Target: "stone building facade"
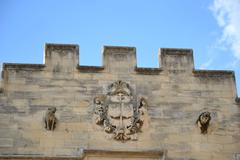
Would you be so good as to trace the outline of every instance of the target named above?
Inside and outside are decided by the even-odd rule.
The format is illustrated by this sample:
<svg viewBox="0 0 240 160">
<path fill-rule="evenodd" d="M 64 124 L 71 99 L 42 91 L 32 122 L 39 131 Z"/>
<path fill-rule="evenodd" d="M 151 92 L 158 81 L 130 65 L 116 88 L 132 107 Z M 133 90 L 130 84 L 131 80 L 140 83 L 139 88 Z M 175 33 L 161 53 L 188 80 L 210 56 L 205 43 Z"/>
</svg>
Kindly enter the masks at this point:
<svg viewBox="0 0 240 160">
<path fill-rule="evenodd" d="M 159 68 L 143 68 L 137 67 L 136 58 L 136 49 L 132 47 L 126 47 L 104 46 L 103 51 L 103 66 L 79 66 L 79 45 L 59 44 L 45 44 L 45 64 L 3 64 L 2 79 L 0 93 L 0 159 L 72 159 L 95 160 L 154 160 L 158 159 L 181 160 L 230 160 L 240 160 L 240 101 L 237 96 L 234 71 L 220 71 L 198 70 L 194 69 L 192 49 L 159 49 Z"/>
</svg>

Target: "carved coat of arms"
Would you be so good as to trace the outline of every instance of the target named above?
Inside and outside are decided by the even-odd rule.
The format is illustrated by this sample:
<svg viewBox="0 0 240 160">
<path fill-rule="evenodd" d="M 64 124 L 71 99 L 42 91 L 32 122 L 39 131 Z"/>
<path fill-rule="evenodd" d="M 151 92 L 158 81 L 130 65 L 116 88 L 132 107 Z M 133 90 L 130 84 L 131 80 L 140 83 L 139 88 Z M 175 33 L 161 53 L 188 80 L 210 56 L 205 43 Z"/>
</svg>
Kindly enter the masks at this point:
<svg viewBox="0 0 240 160">
<path fill-rule="evenodd" d="M 128 83 L 121 81 L 116 81 L 109 86 L 107 95 L 98 96 L 94 98 L 94 120 L 97 125 L 103 126 L 105 132 L 112 134 L 114 139 L 118 140 L 123 142 L 129 140 L 137 140 L 137 132 L 141 131 L 141 127 L 143 126 L 144 120 L 144 115 L 146 111 L 147 107 L 147 102 L 143 97 L 138 100 L 138 103 L 136 103 L 133 97 L 131 88 Z"/>
</svg>

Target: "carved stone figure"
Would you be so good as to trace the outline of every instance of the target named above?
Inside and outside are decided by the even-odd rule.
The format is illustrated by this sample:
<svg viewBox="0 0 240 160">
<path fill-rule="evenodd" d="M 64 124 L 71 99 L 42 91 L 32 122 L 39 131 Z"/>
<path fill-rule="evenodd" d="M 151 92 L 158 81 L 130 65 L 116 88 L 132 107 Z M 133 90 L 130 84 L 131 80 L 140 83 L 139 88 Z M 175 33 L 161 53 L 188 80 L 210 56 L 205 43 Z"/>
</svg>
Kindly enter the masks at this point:
<svg viewBox="0 0 240 160">
<path fill-rule="evenodd" d="M 147 103 L 144 98 L 140 98 L 138 106 L 134 101 L 131 88 L 126 82 L 120 81 L 116 81 L 110 85 L 108 89 L 109 91 L 106 96 L 100 96 L 94 98 L 94 104 L 95 124 L 103 126 L 105 132 L 112 134 L 114 139 L 118 140 L 123 142 L 127 140 L 137 140 L 137 132 L 139 132 L 144 122 L 143 116 L 145 112 L 147 107 Z"/>
<path fill-rule="evenodd" d="M 103 117 L 107 115 L 105 115 L 106 111 L 106 107 L 105 109 L 104 105 L 106 97 L 104 96 L 98 96 L 100 97 L 96 97 L 94 98 L 95 110 L 95 116 L 96 114 L 95 120 L 96 124 L 103 124 L 105 117 Z"/>
<path fill-rule="evenodd" d="M 56 107 L 49 107 L 47 111 L 44 119 L 45 123 L 45 127 L 48 131 L 49 130 L 53 131 L 55 129 L 57 121 L 57 118 L 55 117 Z"/>
<path fill-rule="evenodd" d="M 208 127 L 210 122 L 211 118 L 210 112 L 204 112 L 200 114 L 196 122 L 196 123 L 200 129 L 202 134 L 207 134 Z"/>
<path fill-rule="evenodd" d="M 144 120 L 144 115 L 146 111 L 148 105 L 146 99 L 142 97 L 143 98 L 140 98 L 139 104 L 137 108 L 139 110 L 135 111 L 138 113 L 135 115 L 138 115 L 137 122 L 136 122 L 138 126 L 139 124 L 140 128 L 143 124 Z"/>
</svg>

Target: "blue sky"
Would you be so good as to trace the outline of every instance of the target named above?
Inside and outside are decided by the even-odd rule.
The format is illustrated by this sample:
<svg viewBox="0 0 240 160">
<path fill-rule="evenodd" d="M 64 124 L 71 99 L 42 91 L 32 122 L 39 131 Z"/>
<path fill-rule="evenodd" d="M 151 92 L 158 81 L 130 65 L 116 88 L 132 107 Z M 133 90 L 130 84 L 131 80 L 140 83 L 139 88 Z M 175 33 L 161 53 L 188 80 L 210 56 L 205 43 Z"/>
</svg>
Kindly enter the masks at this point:
<svg viewBox="0 0 240 160">
<path fill-rule="evenodd" d="M 106 45 L 133 46 L 137 48 L 137 62 L 139 67 L 158 67 L 158 48 L 190 48 L 194 49 L 195 69 L 201 69 L 224 70 L 235 70 L 236 78 L 238 85 L 238 94 L 240 91 L 240 0 L 169 0 L 165 1 L 157 0 L 123 0 L 119 1 L 107 0 L 46 0 L 0 0 L 0 63 L 6 62 L 17 63 L 43 63 L 43 48 L 45 43 L 72 43 L 80 45 L 80 61 L 81 65 L 102 65 L 101 48 Z"/>
</svg>

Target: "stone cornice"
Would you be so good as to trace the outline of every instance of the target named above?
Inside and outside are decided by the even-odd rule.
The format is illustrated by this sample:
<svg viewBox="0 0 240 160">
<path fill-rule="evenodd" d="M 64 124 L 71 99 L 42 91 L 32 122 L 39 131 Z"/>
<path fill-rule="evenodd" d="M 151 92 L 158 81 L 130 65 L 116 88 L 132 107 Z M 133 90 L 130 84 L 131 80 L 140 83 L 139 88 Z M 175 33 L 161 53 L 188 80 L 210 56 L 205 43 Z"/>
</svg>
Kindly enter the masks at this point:
<svg viewBox="0 0 240 160">
<path fill-rule="evenodd" d="M 104 70 L 104 67 L 100 66 L 78 66 L 77 69 L 81 72 L 91 72 L 89 73 L 94 72 L 95 73 L 96 72 L 100 72 Z"/>
<path fill-rule="evenodd" d="M 50 50 L 57 49 L 55 50 L 68 49 L 74 49 L 78 50 L 79 49 L 79 45 L 75 44 L 60 44 L 50 43 L 46 43 L 45 46 L 45 54 L 50 48 Z"/>
<path fill-rule="evenodd" d="M 68 155 L 62 156 L 54 156 L 50 157 L 42 155 L 17 155 L 0 155 L 0 160 L 45 160 L 82 160 L 89 156 L 92 157 L 110 157 L 129 158 L 160 158 L 163 160 L 165 160 L 167 156 L 167 150 L 149 150 L 127 151 L 102 150 L 96 149 L 84 149 L 80 155 L 78 156 L 66 156 Z"/>
<path fill-rule="evenodd" d="M 226 70 L 193 70 L 193 75 L 196 76 L 232 76 L 234 75 L 234 71 Z"/>
<path fill-rule="evenodd" d="M 162 69 L 160 68 L 148 68 L 136 67 L 135 70 L 137 74 L 153 75 L 157 75 L 161 73 L 159 72 L 162 72 Z"/>
<path fill-rule="evenodd" d="M 21 69 L 26 70 L 24 69 L 31 70 L 40 70 L 44 68 L 46 66 L 43 64 L 32 64 L 16 63 L 3 63 L 3 71 L 7 69 L 17 69 L 15 70 Z"/>
<path fill-rule="evenodd" d="M 108 52 L 112 52 L 125 53 L 132 52 L 136 52 L 136 48 L 134 47 L 119 46 L 104 46 L 103 49 L 103 53 Z"/>
<path fill-rule="evenodd" d="M 193 50 L 192 49 L 184 48 L 160 48 L 159 51 L 159 53 L 163 54 L 172 55 L 190 55 L 190 57 L 193 53 Z"/>
<path fill-rule="evenodd" d="M 83 155 L 86 156 L 104 156 L 108 157 L 111 156 L 124 158 L 160 158 L 164 160 L 165 160 L 167 154 L 167 150 L 141 150 L 133 151 L 129 150 L 127 151 L 123 151 L 119 150 L 119 151 L 110 150 L 106 150 L 90 149 L 86 149 L 88 150 L 83 150 Z"/>
</svg>

